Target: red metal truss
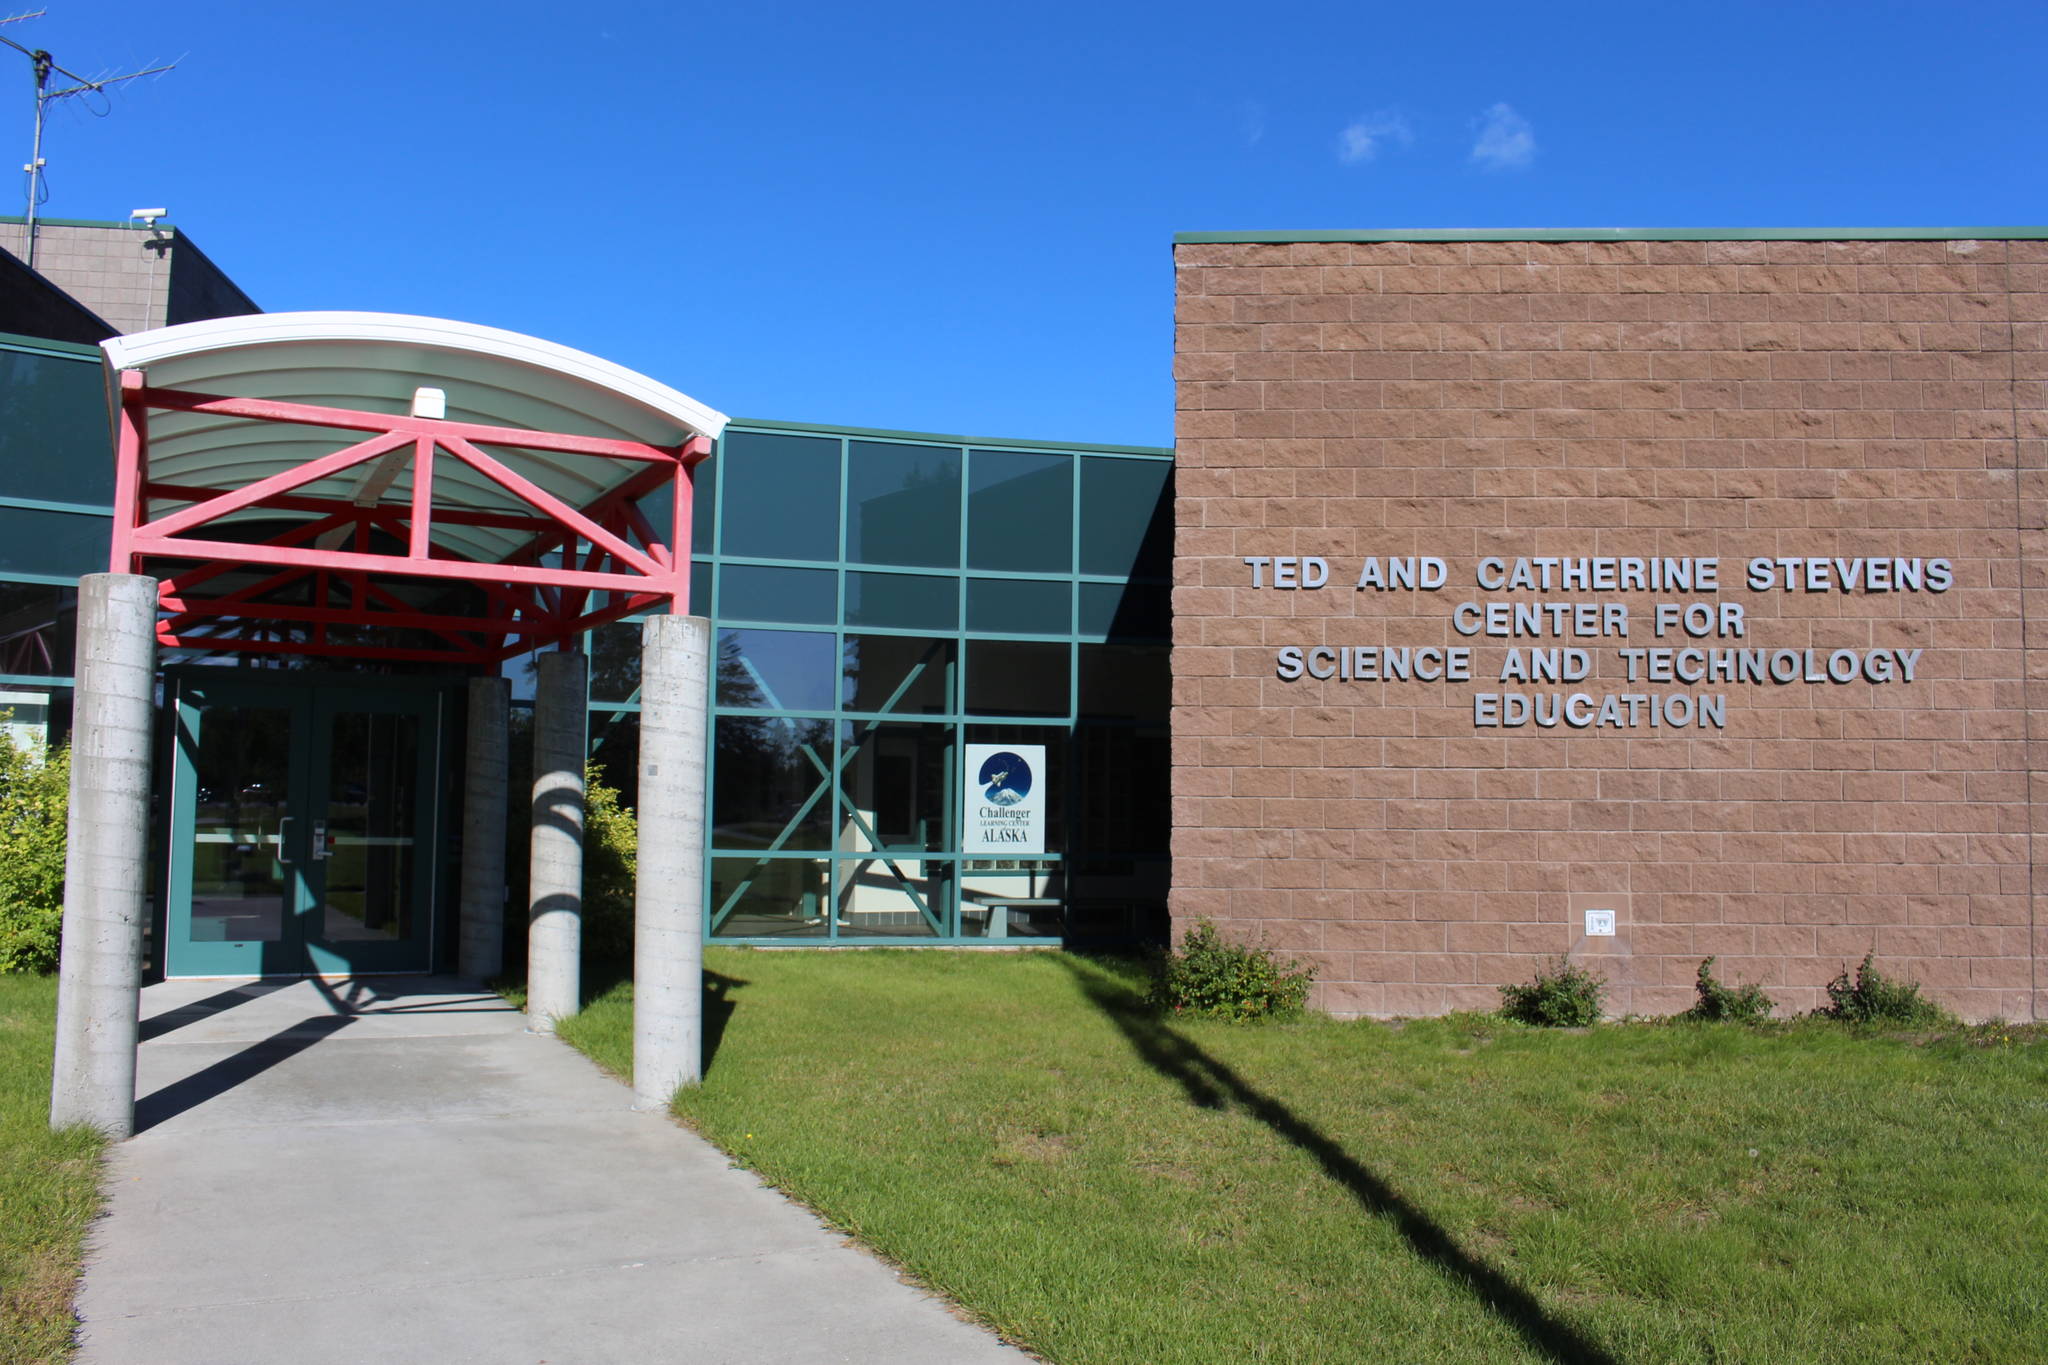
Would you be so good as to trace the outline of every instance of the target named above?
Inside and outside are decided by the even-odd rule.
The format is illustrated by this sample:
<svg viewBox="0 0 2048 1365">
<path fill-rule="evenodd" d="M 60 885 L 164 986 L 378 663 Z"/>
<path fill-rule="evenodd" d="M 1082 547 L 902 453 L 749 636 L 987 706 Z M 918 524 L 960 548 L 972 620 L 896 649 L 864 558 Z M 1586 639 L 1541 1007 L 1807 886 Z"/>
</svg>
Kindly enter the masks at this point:
<svg viewBox="0 0 2048 1365">
<path fill-rule="evenodd" d="M 687 612 L 693 469 L 711 453 L 708 439 L 695 435 L 674 447 L 437 419 L 151 388 L 140 371 L 123 371 L 121 378 L 112 568 L 139 573 L 150 560 L 161 562 L 159 643 L 222 652 L 446 661 L 451 664 L 490 664 L 640 611 Z M 156 410 L 365 433 L 361 439 L 239 488 L 153 481 L 149 465 L 149 415 Z M 634 462 L 634 474 L 583 506 L 572 505 L 519 473 L 485 447 Z M 518 500 L 527 511 L 434 505 L 436 458 L 451 458 Z M 307 486 L 372 462 L 384 488 L 409 464 L 414 478 L 408 504 L 315 495 Z M 473 560 L 432 539 L 435 525 L 523 532 L 519 546 L 499 562 Z M 250 541 L 208 539 L 207 528 L 226 516 L 256 510 L 299 516 L 290 528 Z M 421 584 L 465 585 L 482 593 L 481 611 L 419 606 Z M 666 490 L 673 515 L 672 543 L 664 542 L 637 504 Z M 424 638 L 393 643 L 365 628 L 408 631 Z M 147 513 L 152 499 L 186 504 L 153 520 Z M 226 591 L 204 589 L 253 571 L 267 571 Z"/>
</svg>

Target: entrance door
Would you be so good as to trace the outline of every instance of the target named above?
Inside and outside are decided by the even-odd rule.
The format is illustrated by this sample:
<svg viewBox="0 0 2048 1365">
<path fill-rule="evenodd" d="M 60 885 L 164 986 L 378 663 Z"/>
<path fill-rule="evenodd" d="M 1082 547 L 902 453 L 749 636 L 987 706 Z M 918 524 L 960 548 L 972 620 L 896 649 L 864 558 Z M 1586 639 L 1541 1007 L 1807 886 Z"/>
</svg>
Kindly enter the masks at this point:
<svg viewBox="0 0 2048 1365">
<path fill-rule="evenodd" d="M 166 973 L 171 976 L 344 974 L 427 971 L 432 963 L 441 694 L 436 691 L 398 688 L 367 678 L 316 684 L 186 676 L 177 678 Z"/>
</svg>

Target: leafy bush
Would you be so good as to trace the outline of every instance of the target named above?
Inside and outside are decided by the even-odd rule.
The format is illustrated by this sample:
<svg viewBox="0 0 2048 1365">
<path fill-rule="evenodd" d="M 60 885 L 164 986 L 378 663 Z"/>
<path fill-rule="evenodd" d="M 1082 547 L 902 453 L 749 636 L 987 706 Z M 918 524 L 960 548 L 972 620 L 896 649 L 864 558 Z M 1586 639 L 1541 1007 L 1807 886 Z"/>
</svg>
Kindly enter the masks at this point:
<svg viewBox="0 0 2048 1365">
<path fill-rule="evenodd" d="M 582 941 L 584 954 L 597 961 L 621 965 L 631 962 L 634 942 L 634 894 L 637 863 L 637 816 L 621 804 L 621 792 L 601 782 L 601 769 L 593 764 L 586 765 L 586 780 Z"/>
<path fill-rule="evenodd" d="M 1549 968 L 1539 969 L 1532 983 L 1501 985 L 1502 1013 L 1508 1018 L 1530 1025 L 1549 1027 L 1586 1027 L 1598 1022 L 1602 1013 L 1602 1000 L 1606 987 L 1605 980 L 1560 957 Z"/>
<path fill-rule="evenodd" d="M 46 751 L 40 745 L 24 747 L 0 730 L 0 972 L 49 972 L 57 967 L 61 934 L 70 762 L 68 745 Z"/>
<path fill-rule="evenodd" d="M 1873 967 L 1874 953 L 1867 953 L 1852 979 L 1846 969 L 1825 987 L 1830 1004 L 1815 1011 L 1816 1015 L 1852 1023 L 1883 1023 L 1910 1026 L 1931 1026 L 1954 1022 L 1952 1016 L 1936 1003 L 1921 996 L 1919 983 L 1887 977 Z"/>
<path fill-rule="evenodd" d="M 1186 932 L 1180 950 L 1166 955 L 1151 993 L 1154 1005 L 1173 1011 L 1241 1022 L 1297 1014 L 1304 1008 L 1313 978 L 1313 968 L 1294 960 L 1281 962 L 1269 947 L 1231 942 L 1222 937 L 1211 922 L 1202 920 Z"/>
<path fill-rule="evenodd" d="M 1697 1001 L 1684 1017 L 1702 1021 L 1756 1023 L 1768 1018 L 1774 1009 L 1774 1003 L 1758 983 L 1730 986 L 1717 980 L 1711 970 L 1716 958 L 1710 955 L 1699 965 L 1696 984 Z"/>
</svg>

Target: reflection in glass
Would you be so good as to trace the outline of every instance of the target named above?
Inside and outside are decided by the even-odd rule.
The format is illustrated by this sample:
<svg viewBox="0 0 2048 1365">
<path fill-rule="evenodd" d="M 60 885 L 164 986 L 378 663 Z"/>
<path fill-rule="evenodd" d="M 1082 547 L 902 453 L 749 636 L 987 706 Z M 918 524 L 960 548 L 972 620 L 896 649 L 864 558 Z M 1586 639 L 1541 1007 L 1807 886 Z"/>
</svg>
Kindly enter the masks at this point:
<svg viewBox="0 0 2048 1365">
<path fill-rule="evenodd" d="M 919 938 L 939 936 L 943 932 L 952 864 L 947 861 L 883 854 L 877 856 L 839 859 L 835 866 L 835 934 L 843 938 Z"/>
<path fill-rule="evenodd" d="M 0 583 L 0 673 L 41 676 L 68 676 L 72 674 L 76 625 L 76 589 L 48 585 L 8 582 Z"/>
<path fill-rule="evenodd" d="M 1165 577 L 1169 573 L 1172 542 L 1171 463 L 1163 460 L 1086 457 L 1083 461 L 1080 491 L 1080 572 L 1118 576 Z"/>
<path fill-rule="evenodd" d="M 750 557 L 830 561 L 839 558 L 840 443 L 836 438 L 727 431 L 717 456 L 722 487 L 720 553 Z"/>
<path fill-rule="evenodd" d="M 319 937 L 330 943 L 411 937 L 413 873 L 417 854 L 414 824 L 420 717 L 405 713 L 337 713 L 333 718 L 329 787 L 325 809 L 324 907 Z"/>
<path fill-rule="evenodd" d="M 1070 632 L 1072 612 L 1070 583 L 1012 579 L 969 579 L 967 623 L 968 630 L 1020 634 L 1065 635 Z"/>
<path fill-rule="evenodd" d="M 281 708 L 214 705 L 206 709 L 192 763 L 196 785 L 193 828 L 190 938 L 195 942 L 278 941 L 282 936 L 286 898 L 295 877 L 279 858 L 301 858 L 303 833 L 285 829 L 290 771 L 290 711 Z M 295 840 L 280 851 L 280 838 Z"/>
<path fill-rule="evenodd" d="M 585 646 L 589 653 L 589 698 L 593 701 L 638 701 L 641 673 L 643 624 L 636 620 L 617 622 L 601 626 L 590 632 Z"/>
<path fill-rule="evenodd" d="M 1072 569 L 1072 456 L 974 450 L 970 456 L 968 563 L 974 569 L 1067 573 Z"/>
<path fill-rule="evenodd" d="M 710 904 L 713 936 L 731 938 L 822 938 L 830 933 L 826 912 L 830 863 L 826 860 L 723 857 L 712 859 Z"/>
<path fill-rule="evenodd" d="M 955 568 L 959 562 L 959 526 L 960 452 L 954 448 L 856 441 L 848 449 L 847 559 L 858 562 Z"/>
<path fill-rule="evenodd" d="M 830 570 L 803 569 L 725 564 L 720 572 L 721 618 L 729 619 L 831 625 L 837 613 L 836 574 Z"/>
<path fill-rule="evenodd" d="M 967 642 L 966 710 L 973 714 L 1037 716 L 1067 716 L 1070 646 L 1064 643 L 971 640 Z"/>
<path fill-rule="evenodd" d="M 952 711 L 951 698 L 957 645 L 953 640 L 908 636 L 847 634 L 842 651 L 841 705 L 845 710 L 889 714 L 940 714 Z"/>
<path fill-rule="evenodd" d="M 1059 937 L 1067 891 L 1062 864 L 1041 859 L 971 859 L 962 866 L 960 890 L 960 936 L 976 938 Z"/>
<path fill-rule="evenodd" d="M 868 723 L 843 725 L 842 806 L 836 847 L 842 852 L 864 852 L 877 849 L 942 850 L 950 845 L 949 822 L 954 727 L 948 724 Z"/>
<path fill-rule="evenodd" d="M 713 846 L 720 848 L 774 850 L 809 850 L 829 847 L 832 814 L 832 722 L 782 717 L 724 716 L 715 720 L 716 767 L 713 788 Z"/>
<path fill-rule="evenodd" d="M 748 629 L 733 629 L 720 631 L 717 661 L 716 699 L 719 706 L 780 710 L 831 710 L 834 702 L 834 636 L 826 633 Z"/>
<path fill-rule="evenodd" d="M 864 572 L 848 572 L 846 592 L 846 620 L 848 625 L 951 631 L 958 629 L 959 579 L 950 577 Z"/>
<path fill-rule="evenodd" d="M 1165 584 L 1081 583 L 1080 588 L 1080 615 L 1079 634 L 1117 639 L 1166 640 L 1171 635 L 1170 590 Z"/>
</svg>

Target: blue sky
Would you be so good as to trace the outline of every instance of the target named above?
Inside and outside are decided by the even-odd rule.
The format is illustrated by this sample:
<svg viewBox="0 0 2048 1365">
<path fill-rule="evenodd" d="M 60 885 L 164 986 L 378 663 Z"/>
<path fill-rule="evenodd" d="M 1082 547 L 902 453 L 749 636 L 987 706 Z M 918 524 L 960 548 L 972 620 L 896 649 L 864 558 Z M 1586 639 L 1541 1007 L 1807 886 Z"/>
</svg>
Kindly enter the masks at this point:
<svg viewBox="0 0 2048 1365">
<path fill-rule="evenodd" d="M 50 119 L 48 216 L 97 219 L 159 204 L 267 309 L 362 308 L 449 316 L 541 335 L 635 367 L 733 415 L 1061 440 L 1162 445 L 1171 439 L 1171 236 L 1176 230 L 1609 226 L 1999 225 L 2044 222 L 2041 88 L 2048 6 L 2036 3 L 1404 4 L 647 4 L 424 3 L 403 7 L 15 0 L 48 15 L 0 31 L 92 76 L 178 59 L 176 72 L 125 86 L 94 111 L 71 99 Z M 30 127 L 27 63 L 0 78 L 0 154 L 25 161 Z"/>
</svg>

